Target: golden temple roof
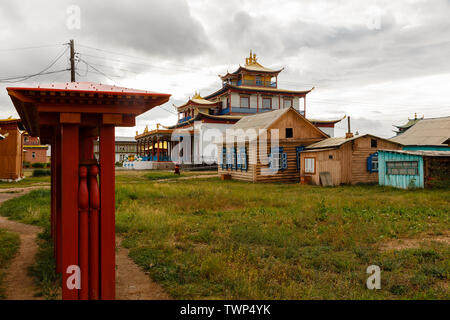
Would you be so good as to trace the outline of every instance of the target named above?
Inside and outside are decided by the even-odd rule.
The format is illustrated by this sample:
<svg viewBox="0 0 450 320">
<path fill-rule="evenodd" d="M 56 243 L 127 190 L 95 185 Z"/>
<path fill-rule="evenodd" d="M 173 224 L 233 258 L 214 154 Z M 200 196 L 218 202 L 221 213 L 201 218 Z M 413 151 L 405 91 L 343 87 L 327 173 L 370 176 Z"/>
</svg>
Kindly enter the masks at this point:
<svg viewBox="0 0 450 320">
<path fill-rule="evenodd" d="M 256 54 L 252 53 L 251 49 L 249 57 L 245 58 L 245 65 L 243 66 L 239 65 L 239 67 L 236 71 L 231 73 L 227 72 L 228 73 L 220 77 L 223 79 L 229 76 L 235 75 L 239 73 L 242 70 L 244 70 L 252 72 L 257 72 L 270 73 L 277 74 L 283 70 L 283 68 L 278 70 L 275 70 L 262 66 L 257 60 Z"/>
<path fill-rule="evenodd" d="M 185 107 L 189 105 L 203 105 L 208 106 L 217 104 L 217 102 L 213 102 L 205 99 L 196 91 L 193 97 L 189 99 L 186 103 L 182 105 L 177 107 L 178 109 L 181 108 Z"/>
</svg>

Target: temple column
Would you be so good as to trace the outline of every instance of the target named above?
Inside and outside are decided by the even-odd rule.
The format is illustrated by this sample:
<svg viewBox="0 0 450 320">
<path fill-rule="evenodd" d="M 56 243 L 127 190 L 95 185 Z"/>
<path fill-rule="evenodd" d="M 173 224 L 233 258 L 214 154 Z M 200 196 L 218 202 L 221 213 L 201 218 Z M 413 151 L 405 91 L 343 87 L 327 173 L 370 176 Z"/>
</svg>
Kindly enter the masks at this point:
<svg viewBox="0 0 450 320">
<path fill-rule="evenodd" d="M 155 146 L 154 139 L 153 135 L 151 140 L 152 144 L 152 161 L 154 161 L 155 151 Z"/>
<path fill-rule="evenodd" d="M 159 144 L 160 140 L 158 136 L 157 138 L 157 160 L 159 163 L 160 159 L 160 151 Z"/>
</svg>

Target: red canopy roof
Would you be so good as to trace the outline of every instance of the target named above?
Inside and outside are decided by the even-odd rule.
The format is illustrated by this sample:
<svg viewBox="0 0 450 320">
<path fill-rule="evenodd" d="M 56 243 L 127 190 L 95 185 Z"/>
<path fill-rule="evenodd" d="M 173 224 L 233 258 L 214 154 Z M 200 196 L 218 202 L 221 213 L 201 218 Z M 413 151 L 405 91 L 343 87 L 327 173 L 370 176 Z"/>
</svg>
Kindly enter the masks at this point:
<svg viewBox="0 0 450 320">
<path fill-rule="evenodd" d="M 83 119 L 95 122 L 98 115 L 109 117 L 109 121 L 117 126 L 134 126 L 136 116 L 168 101 L 171 95 L 167 94 L 108 85 L 89 82 L 69 82 L 65 83 L 57 83 L 32 87 L 8 87 L 7 90 L 28 132 L 33 136 L 39 136 L 42 127 L 51 127 L 59 123 L 59 114 L 79 114 Z"/>
</svg>

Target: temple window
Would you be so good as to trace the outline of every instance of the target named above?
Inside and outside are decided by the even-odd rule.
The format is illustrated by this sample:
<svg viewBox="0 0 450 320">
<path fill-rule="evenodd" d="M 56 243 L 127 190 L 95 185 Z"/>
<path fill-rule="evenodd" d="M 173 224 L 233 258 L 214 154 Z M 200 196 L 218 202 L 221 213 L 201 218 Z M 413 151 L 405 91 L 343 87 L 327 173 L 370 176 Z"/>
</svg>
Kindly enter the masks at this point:
<svg viewBox="0 0 450 320">
<path fill-rule="evenodd" d="M 288 108 L 293 107 L 293 99 L 291 98 L 284 98 L 283 101 L 283 106 L 284 108 Z"/>
<path fill-rule="evenodd" d="M 272 98 L 270 97 L 263 97 L 262 100 L 262 105 L 263 109 L 271 109 L 272 107 Z"/>
<path fill-rule="evenodd" d="M 248 108 L 250 107 L 249 98 L 248 96 L 241 96 L 240 99 L 240 107 L 243 108 Z"/>
<path fill-rule="evenodd" d="M 255 85 L 258 86 L 262 86 L 262 80 L 261 76 L 256 76 L 255 79 Z"/>
</svg>

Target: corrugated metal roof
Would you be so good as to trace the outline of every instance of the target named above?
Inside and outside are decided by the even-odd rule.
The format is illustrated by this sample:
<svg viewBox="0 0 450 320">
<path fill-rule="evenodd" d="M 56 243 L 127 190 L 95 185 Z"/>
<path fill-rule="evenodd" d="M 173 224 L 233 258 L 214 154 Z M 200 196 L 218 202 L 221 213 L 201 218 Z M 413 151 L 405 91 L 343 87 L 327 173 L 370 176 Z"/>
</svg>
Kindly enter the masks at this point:
<svg viewBox="0 0 450 320">
<path fill-rule="evenodd" d="M 440 118 L 424 119 L 418 122 L 405 132 L 389 140 L 400 143 L 404 145 L 419 146 L 444 146 L 445 141 L 450 138 L 450 116 Z"/>
<path fill-rule="evenodd" d="M 339 137 L 335 137 L 329 138 L 313 144 L 305 148 L 306 149 L 312 149 L 329 148 L 338 147 L 350 141 L 358 139 L 363 137 L 368 136 L 378 139 L 389 141 L 390 140 L 386 139 L 376 136 L 369 134 L 365 134 L 363 135 L 355 135 L 355 136 L 351 138 Z"/>
<path fill-rule="evenodd" d="M 412 155 L 426 156 L 435 157 L 450 157 L 450 151 L 446 151 L 426 150 L 379 150 L 379 151 L 396 153 Z"/>
<path fill-rule="evenodd" d="M 252 128 L 253 129 L 266 129 L 275 121 L 280 117 L 292 108 L 286 108 L 267 112 L 259 113 L 254 115 L 246 116 L 241 119 L 235 124 L 233 125 L 232 129 L 242 129 L 244 130 Z"/>
</svg>

